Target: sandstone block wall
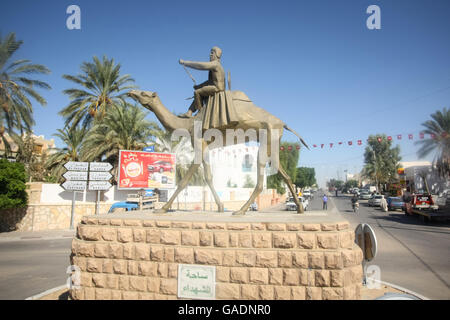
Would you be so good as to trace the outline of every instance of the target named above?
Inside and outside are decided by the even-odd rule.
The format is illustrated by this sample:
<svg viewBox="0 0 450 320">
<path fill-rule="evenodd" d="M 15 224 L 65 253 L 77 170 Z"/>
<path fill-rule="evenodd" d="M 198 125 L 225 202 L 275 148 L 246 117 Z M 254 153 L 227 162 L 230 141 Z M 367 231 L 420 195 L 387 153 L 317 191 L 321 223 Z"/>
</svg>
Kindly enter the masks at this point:
<svg viewBox="0 0 450 320">
<path fill-rule="evenodd" d="M 225 222 L 208 222 L 157 220 L 150 217 L 143 219 L 93 217 L 84 217 L 78 226 L 76 237 L 73 241 L 71 261 L 81 269 L 81 288 L 71 290 L 72 299 L 177 299 L 178 263 L 216 266 L 216 299 L 302 300 L 359 299 L 362 279 L 362 251 L 354 242 L 354 233 L 347 222 L 319 223 Z"/>
</svg>

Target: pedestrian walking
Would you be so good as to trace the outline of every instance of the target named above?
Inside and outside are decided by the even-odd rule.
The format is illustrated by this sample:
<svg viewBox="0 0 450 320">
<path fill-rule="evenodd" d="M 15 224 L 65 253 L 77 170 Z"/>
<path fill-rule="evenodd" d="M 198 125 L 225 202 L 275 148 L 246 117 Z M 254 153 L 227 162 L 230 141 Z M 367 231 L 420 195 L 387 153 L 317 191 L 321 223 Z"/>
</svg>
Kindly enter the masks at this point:
<svg viewBox="0 0 450 320">
<path fill-rule="evenodd" d="M 323 198 L 323 210 L 327 210 L 327 206 L 328 198 L 325 194 Z"/>
</svg>

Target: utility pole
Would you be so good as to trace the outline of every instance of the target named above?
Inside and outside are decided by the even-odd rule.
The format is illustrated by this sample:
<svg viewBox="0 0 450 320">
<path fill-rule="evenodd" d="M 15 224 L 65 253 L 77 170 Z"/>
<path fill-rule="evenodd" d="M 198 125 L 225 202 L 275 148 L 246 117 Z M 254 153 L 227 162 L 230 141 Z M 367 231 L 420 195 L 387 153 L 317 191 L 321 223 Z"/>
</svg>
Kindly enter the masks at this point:
<svg viewBox="0 0 450 320">
<path fill-rule="evenodd" d="M 372 149 L 374 157 L 374 162 L 375 160 L 374 164 L 375 174 L 375 178 L 377 193 L 379 190 L 378 186 L 377 171 L 377 161 L 375 149 L 372 146 Z"/>
</svg>

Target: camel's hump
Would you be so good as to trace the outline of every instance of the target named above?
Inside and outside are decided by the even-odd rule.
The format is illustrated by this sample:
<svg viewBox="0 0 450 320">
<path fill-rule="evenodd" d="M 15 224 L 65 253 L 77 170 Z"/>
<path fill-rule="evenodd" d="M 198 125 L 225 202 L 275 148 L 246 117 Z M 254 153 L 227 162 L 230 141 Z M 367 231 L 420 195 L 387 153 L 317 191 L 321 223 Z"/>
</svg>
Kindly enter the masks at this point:
<svg viewBox="0 0 450 320">
<path fill-rule="evenodd" d="M 233 100 L 239 100 L 248 102 L 252 102 L 244 92 L 240 91 L 231 91 Z"/>
</svg>

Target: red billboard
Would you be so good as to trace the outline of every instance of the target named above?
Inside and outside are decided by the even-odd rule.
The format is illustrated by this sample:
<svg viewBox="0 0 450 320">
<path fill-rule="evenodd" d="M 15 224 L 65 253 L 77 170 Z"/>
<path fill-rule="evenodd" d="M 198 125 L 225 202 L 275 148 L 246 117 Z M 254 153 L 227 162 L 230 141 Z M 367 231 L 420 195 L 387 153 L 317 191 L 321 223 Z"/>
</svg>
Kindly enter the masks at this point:
<svg viewBox="0 0 450 320">
<path fill-rule="evenodd" d="M 129 151 L 121 150 L 119 153 L 119 166 L 118 189 L 146 189 L 153 188 L 166 189 L 175 187 L 176 167 L 176 159 L 175 154 L 137 151 Z"/>
</svg>

